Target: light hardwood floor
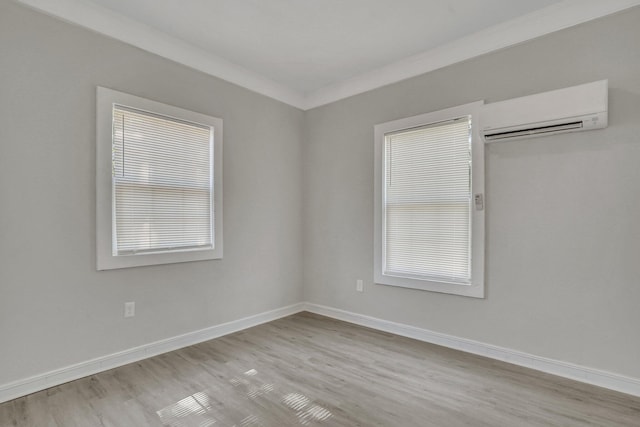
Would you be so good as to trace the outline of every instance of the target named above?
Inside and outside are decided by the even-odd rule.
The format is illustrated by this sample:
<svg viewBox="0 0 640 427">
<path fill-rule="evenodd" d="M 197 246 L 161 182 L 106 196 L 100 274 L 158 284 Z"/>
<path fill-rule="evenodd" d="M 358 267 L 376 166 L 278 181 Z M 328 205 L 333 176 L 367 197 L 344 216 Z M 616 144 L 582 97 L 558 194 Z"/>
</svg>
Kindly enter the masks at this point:
<svg viewBox="0 0 640 427">
<path fill-rule="evenodd" d="M 640 426 L 640 399 L 512 365 L 306 313 L 300 314 L 65 384 L 0 405 L 0 426 L 68 427 L 115 426 L 199 426 L 382 426 L 394 427 L 417 426 Z"/>
</svg>

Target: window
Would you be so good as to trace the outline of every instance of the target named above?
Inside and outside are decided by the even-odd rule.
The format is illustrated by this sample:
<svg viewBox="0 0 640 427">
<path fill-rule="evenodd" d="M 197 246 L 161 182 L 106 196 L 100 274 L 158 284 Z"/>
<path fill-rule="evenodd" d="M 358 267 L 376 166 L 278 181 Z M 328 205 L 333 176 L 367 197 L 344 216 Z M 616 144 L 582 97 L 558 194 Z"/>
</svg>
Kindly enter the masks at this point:
<svg viewBox="0 0 640 427">
<path fill-rule="evenodd" d="M 476 121 L 482 101 L 461 106 L 377 125 L 375 129 L 375 262 L 375 283 L 484 298 L 484 167 L 483 144 L 478 135 Z"/>
<path fill-rule="evenodd" d="M 97 88 L 97 270 L 222 258 L 222 120 L 105 88 Z"/>
</svg>

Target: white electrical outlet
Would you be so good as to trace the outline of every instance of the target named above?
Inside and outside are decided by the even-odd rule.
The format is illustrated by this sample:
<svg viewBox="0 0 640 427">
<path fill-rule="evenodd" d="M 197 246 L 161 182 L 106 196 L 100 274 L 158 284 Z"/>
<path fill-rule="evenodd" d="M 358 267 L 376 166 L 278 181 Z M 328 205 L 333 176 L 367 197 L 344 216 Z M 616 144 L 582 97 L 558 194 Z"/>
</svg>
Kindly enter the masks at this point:
<svg viewBox="0 0 640 427">
<path fill-rule="evenodd" d="M 358 279 L 356 282 L 356 290 L 359 292 L 363 292 L 364 290 L 363 285 L 363 281 L 362 279 Z"/>
<path fill-rule="evenodd" d="M 135 315 L 135 302 L 125 302 L 124 307 L 124 316 L 125 318 L 130 317 L 134 317 Z"/>
</svg>

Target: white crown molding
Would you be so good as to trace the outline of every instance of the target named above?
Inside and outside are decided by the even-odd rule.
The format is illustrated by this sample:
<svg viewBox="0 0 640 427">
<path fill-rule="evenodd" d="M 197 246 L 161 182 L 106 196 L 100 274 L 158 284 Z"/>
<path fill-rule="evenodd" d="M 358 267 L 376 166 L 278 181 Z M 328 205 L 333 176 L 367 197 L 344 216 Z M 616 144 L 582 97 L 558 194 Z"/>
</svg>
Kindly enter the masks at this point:
<svg viewBox="0 0 640 427">
<path fill-rule="evenodd" d="M 180 335 L 96 358 L 20 380 L 0 385 L 0 403 L 4 402 L 78 379 L 121 366 L 223 336 L 303 311 L 304 302 L 291 305 L 251 316 Z"/>
<path fill-rule="evenodd" d="M 86 28 L 187 66 L 301 109 L 304 103 L 302 94 L 281 84 L 269 79 L 184 41 L 93 3 L 82 0 L 14 0 L 19 3 L 63 20 Z"/>
<path fill-rule="evenodd" d="M 566 362 L 538 356 L 519 351 L 428 330 L 404 324 L 397 323 L 360 314 L 306 302 L 303 309 L 306 311 L 382 331 L 457 350 L 490 358 L 589 384 L 594 385 L 640 397 L 640 379 L 582 366 Z"/>
<path fill-rule="evenodd" d="M 301 109 L 306 110 L 327 104 L 472 58 L 639 5 L 640 0 L 566 0 L 515 19 L 486 29 L 430 50 L 338 83 L 304 94 L 244 68 L 195 46 L 131 19 L 85 0 L 14 0 L 20 3 L 64 20 L 84 27 L 251 90 Z"/>
<path fill-rule="evenodd" d="M 639 5 L 640 0 L 567 0 L 498 25 L 493 26 L 436 48 L 396 62 L 389 65 L 316 90 L 307 95 L 303 108 L 307 110 L 429 72 L 491 52 L 608 15 Z"/>
</svg>

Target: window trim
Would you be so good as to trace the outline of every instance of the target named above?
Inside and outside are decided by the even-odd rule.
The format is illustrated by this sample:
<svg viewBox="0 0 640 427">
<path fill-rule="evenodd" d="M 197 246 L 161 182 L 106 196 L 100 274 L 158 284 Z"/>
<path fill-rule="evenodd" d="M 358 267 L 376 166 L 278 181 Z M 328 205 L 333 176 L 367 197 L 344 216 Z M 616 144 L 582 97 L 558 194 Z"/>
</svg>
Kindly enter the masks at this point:
<svg viewBox="0 0 640 427">
<path fill-rule="evenodd" d="M 384 172 L 385 154 L 385 136 L 390 133 L 447 121 L 466 116 L 471 116 L 472 160 L 471 195 L 484 194 L 484 145 L 479 133 L 478 117 L 484 101 L 476 102 L 379 124 L 374 127 L 375 154 L 374 227 L 374 282 L 379 284 L 480 298 L 485 297 L 484 274 L 485 217 L 485 205 L 482 210 L 476 209 L 472 202 L 471 229 L 471 284 L 451 283 L 413 278 L 392 276 L 383 274 L 384 262 L 383 258 L 384 230 L 384 196 L 385 176 Z"/>
<path fill-rule="evenodd" d="M 97 270 L 104 270 L 215 259 L 223 258 L 223 250 L 222 147 L 223 141 L 223 120 L 218 118 L 98 86 L 96 92 L 96 262 Z M 212 223 L 214 239 L 213 248 L 196 250 L 180 250 L 163 252 L 141 253 L 133 255 L 113 255 L 113 197 L 112 166 L 112 121 L 114 104 L 121 105 L 195 123 L 211 126 L 213 133 L 213 178 Z"/>
</svg>

